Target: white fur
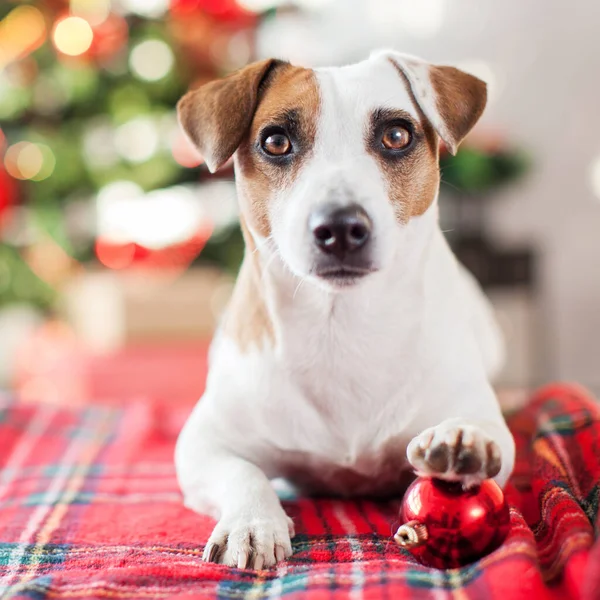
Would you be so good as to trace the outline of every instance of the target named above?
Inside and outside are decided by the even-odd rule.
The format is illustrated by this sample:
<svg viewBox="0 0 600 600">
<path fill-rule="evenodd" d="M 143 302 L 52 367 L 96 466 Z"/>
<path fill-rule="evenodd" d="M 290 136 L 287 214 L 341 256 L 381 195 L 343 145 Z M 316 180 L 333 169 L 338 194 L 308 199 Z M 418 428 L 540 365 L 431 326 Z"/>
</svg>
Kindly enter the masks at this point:
<svg viewBox="0 0 600 600">
<path fill-rule="evenodd" d="M 220 520 L 207 546 L 206 559 L 214 542 L 222 547 L 219 561 L 243 567 L 252 552 L 254 567 L 269 566 L 291 553 L 290 524 L 268 479 L 278 476 L 298 477 L 298 482 L 317 481 L 321 490 L 344 493 L 382 492 L 408 464 L 405 458 L 410 441 L 409 460 L 420 471 L 424 468 L 414 453 L 424 434 L 450 441 L 459 431 L 478 448 L 493 440 L 501 452 L 502 468 L 496 479 L 503 486 L 514 466 L 514 445 L 489 381 L 489 373 L 498 366 L 501 348 L 495 323 L 481 291 L 457 263 L 439 229 L 437 202 L 422 215 L 401 226 L 395 219 L 383 177 L 363 145 L 367 116 L 373 108 L 390 106 L 417 113 L 395 68 L 381 55 L 356 65 L 318 71 L 322 107 L 314 153 L 291 189 L 283 190 L 273 202 L 273 238 L 258 241 L 268 307 L 274 322 L 277 344 L 245 353 L 221 332 L 214 339 L 206 391 L 181 433 L 176 450 L 176 467 L 187 506 L 200 512 L 209 512 Z M 312 278 L 308 234 L 303 226 L 311 209 L 335 195 L 338 202 L 360 202 L 374 221 L 376 271 L 352 287 L 333 289 Z M 484 475 L 474 474 L 468 482 L 480 480 Z M 353 474 L 354 490 L 346 473 Z"/>
</svg>

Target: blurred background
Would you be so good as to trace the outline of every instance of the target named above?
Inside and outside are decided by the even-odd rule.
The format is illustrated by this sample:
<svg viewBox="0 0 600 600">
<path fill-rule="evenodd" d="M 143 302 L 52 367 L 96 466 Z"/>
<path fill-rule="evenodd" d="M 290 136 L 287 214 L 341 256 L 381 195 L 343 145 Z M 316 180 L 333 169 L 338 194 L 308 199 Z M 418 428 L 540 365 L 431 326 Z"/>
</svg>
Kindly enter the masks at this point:
<svg viewBox="0 0 600 600">
<path fill-rule="evenodd" d="M 598 108 L 600 92 L 600 2 L 579 0 L 567 7 L 557 0 L 478 0 L 299 0 L 294 3 L 269 0 L 2 0 L 0 4 L 0 387 L 30 401 L 80 404 L 91 399 L 116 402 L 148 397 L 167 402 L 194 402 L 203 390 L 206 345 L 228 297 L 243 253 L 231 165 L 212 177 L 180 131 L 173 107 L 186 90 L 264 57 L 275 56 L 308 66 L 343 64 L 364 59 L 373 48 L 390 47 L 467 70 L 488 82 L 490 102 L 483 119 L 455 157 L 442 156 L 442 226 L 459 258 L 472 270 L 496 305 L 509 345 L 508 361 L 500 383 L 505 390 L 519 391 L 555 378 L 571 379 L 600 391 L 600 115 Z"/>
</svg>

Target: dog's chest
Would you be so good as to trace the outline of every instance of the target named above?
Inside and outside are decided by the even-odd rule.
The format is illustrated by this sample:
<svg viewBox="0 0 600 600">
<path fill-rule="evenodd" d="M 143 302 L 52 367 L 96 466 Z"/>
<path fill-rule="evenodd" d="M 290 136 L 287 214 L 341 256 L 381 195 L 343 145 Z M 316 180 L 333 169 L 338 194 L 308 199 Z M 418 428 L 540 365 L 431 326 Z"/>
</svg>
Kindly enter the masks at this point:
<svg viewBox="0 0 600 600">
<path fill-rule="evenodd" d="M 358 342 L 351 328 L 338 328 L 329 324 L 328 329 L 291 338 L 299 342 L 287 352 L 285 367 L 286 404 L 271 414 L 272 425 L 269 429 L 272 440 L 278 447 L 275 471 L 309 492 L 344 495 L 390 495 L 399 493 L 406 485 L 408 474 L 406 470 L 406 447 L 413 434 L 411 426 L 416 408 L 410 392 L 414 382 L 414 369 L 403 373 L 402 357 L 375 327 Z M 397 362 L 389 360 L 392 352 L 396 352 Z"/>
<path fill-rule="evenodd" d="M 311 452 L 289 452 L 281 455 L 278 470 L 279 474 L 289 479 L 296 486 L 306 493 L 348 496 L 389 496 L 401 494 L 413 477 L 406 461 L 406 443 L 404 439 L 397 438 L 390 440 L 380 448 L 372 448 L 357 456 L 340 456 L 324 457 Z"/>
</svg>

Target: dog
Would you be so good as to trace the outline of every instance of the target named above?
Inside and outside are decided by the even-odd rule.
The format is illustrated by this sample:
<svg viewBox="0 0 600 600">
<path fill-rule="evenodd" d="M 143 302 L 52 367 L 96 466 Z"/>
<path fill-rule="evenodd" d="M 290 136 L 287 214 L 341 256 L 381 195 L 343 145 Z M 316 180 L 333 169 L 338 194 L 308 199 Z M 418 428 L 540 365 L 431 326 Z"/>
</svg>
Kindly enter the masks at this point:
<svg viewBox="0 0 600 600">
<path fill-rule="evenodd" d="M 175 455 L 176 469 L 186 506 L 218 520 L 203 553 L 206 561 L 262 570 L 292 555 L 293 524 L 284 511 L 270 481 L 281 476 L 307 494 L 401 496 L 413 472 L 472 485 L 491 477 L 503 486 L 514 464 L 514 441 L 504 421 L 491 382 L 502 361 L 505 348 L 491 308 L 477 284 L 452 254 L 438 224 L 439 156 L 440 139 L 452 154 L 480 117 L 487 101 L 485 83 L 453 67 L 435 65 L 395 51 L 376 51 L 365 61 L 350 66 L 308 69 L 274 59 L 260 61 L 188 93 L 177 103 L 180 124 L 213 173 L 233 157 L 246 252 L 231 300 L 211 346 L 206 390 L 179 435 Z"/>
</svg>

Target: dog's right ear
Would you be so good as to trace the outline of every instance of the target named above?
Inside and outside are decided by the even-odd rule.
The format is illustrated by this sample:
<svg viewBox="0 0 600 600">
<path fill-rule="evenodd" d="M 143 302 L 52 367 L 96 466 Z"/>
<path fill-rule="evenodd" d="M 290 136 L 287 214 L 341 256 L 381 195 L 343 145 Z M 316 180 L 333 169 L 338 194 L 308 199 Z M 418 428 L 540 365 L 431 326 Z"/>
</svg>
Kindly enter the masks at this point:
<svg viewBox="0 0 600 600">
<path fill-rule="evenodd" d="M 235 152 L 251 124 L 256 108 L 261 85 L 276 66 L 283 63 L 275 59 L 268 59 L 254 63 L 222 79 L 213 81 L 193 91 L 189 92 L 178 102 L 177 109 L 179 121 L 186 134 L 198 149 L 210 171 L 215 173 Z"/>
</svg>

